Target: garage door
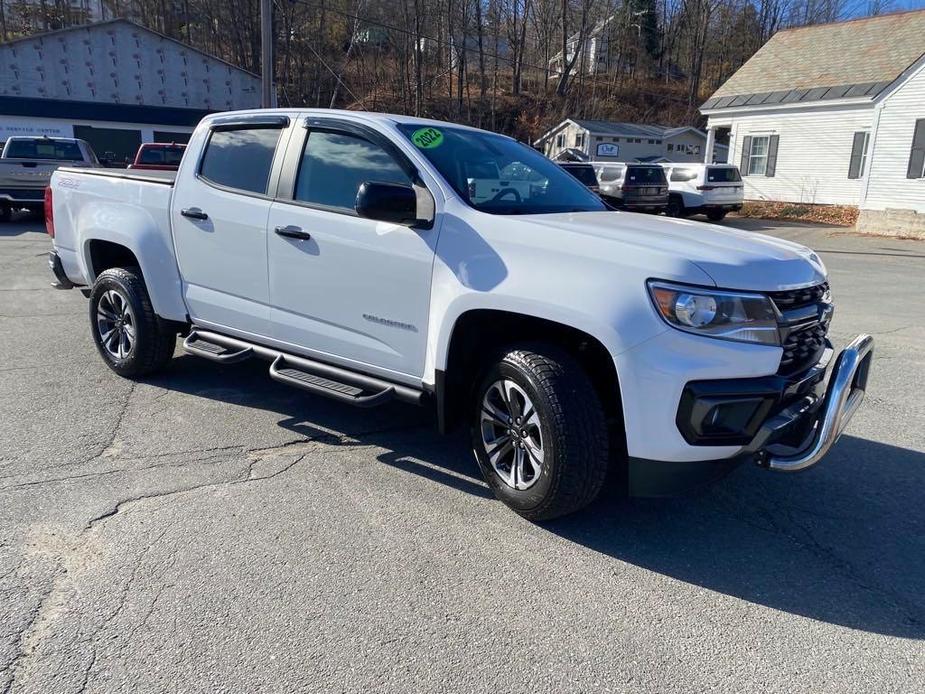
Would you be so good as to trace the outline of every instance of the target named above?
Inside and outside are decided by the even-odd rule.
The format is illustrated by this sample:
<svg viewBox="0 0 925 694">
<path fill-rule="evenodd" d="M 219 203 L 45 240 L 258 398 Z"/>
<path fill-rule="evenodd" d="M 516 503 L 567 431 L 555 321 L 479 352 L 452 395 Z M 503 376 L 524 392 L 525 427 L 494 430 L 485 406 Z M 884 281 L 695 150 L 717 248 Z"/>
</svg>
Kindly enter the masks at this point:
<svg viewBox="0 0 925 694">
<path fill-rule="evenodd" d="M 141 143 L 141 131 L 129 129 L 115 129 L 76 125 L 74 125 L 74 136 L 85 140 L 89 142 L 99 159 L 111 159 L 113 164 L 122 164 L 126 165 L 132 162 Z"/>
</svg>

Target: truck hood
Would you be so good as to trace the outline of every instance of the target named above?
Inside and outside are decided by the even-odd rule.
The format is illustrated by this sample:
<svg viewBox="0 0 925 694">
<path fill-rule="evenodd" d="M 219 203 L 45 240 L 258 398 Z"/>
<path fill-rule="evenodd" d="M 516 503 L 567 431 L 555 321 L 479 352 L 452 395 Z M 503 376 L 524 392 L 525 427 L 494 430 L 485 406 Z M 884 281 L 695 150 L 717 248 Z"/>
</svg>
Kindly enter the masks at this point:
<svg viewBox="0 0 925 694">
<path fill-rule="evenodd" d="M 764 291 L 775 291 L 817 284 L 825 281 L 826 271 L 821 259 L 811 249 L 796 243 L 751 232 L 711 224 L 626 212 L 603 211 L 541 215 L 529 218 L 534 223 L 566 232 L 613 240 L 615 247 L 630 245 L 643 252 L 648 248 L 663 254 L 672 254 L 689 261 L 708 274 L 719 288 Z"/>
</svg>

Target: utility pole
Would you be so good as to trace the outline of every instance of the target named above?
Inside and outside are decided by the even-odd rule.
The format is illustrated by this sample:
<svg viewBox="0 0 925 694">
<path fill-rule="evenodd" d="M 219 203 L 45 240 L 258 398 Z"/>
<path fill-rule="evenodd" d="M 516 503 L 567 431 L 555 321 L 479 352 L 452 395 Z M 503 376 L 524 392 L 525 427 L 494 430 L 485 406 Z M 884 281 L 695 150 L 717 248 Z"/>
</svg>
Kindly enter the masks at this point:
<svg viewBox="0 0 925 694">
<path fill-rule="evenodd" d="M 273 105 L 273 43 L 272 0 L 261 0 L 260 5 L 261 27 L 261 68 L 262 72 L 261 107 L 270 109 Z"/>
</svg>

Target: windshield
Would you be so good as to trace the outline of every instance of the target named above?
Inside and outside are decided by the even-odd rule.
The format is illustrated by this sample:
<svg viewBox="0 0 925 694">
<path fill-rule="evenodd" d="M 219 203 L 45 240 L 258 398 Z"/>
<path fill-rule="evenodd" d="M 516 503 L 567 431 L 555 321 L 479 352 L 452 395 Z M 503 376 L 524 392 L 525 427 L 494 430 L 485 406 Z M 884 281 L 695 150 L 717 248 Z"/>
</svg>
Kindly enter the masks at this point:
<svg viewBox="0 0 925 694">
<path fill-rule="evenodd" d="M 72 141 L 59 141 L 48 139 L 9 140 L 4 156 L 8 158 L 16 158 L 75 161 L 82 161 L 83 157 L 77 143 Z"/>
<path fill-rule="evenodd" d="M 598 181 L 593 168 L 589 165 L 581 165 L 577 166 L 565 166 L 561 167 L 586 186 L 598 186 Z"/>
<path fill-rule="evenodd" d="M 509 138 L 486 132 L 439 126 L 422 126 L 418 124 L 399 124 L 399 129 L 434 166 L 452 187 L 465 201 L 478 210 L 494 214 L 539 214 L 582 211 L 600 211 L 606 209 L 600 199 L 556 164 L 534 150 Z"/>
<path fill-rule="evenodd" d="M 715 182 L 739 182 L 741 179 L 738 169 L 735 167 L 709 167 L 707 170 L 707 181 L 712 183 Z"/>
<path fill-rule="evenodd" d="M 627 184 L 651 184 L 660 184 L 664 185 L 667 182 L 662 167 L 650 166 L 643 167 L 631 166 L 627 168 L 626 181 Z"/>
</svg>

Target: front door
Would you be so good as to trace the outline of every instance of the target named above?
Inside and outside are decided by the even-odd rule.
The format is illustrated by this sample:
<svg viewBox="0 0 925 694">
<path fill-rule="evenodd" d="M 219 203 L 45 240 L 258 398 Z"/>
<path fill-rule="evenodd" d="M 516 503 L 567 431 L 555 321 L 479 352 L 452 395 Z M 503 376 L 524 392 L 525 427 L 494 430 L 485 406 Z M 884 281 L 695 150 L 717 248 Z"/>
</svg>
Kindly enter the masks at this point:
<svg viewBox="0 0 925 694">
<path fill-rule="evenodd" d="M 284 146 L 283 126 L 271 123 L 246 123 L 238 126 L 223 126 L 209 132 L 201 161 L 184 163 L 175 187 L 171 219 L 178 262 L 184 282 L 183 292 L 192 320 L 198 324 L 267 337 L 270 331 L 267 261 L 267 221 L 272 200 L 268 194 L 274 157 L 278 146 Z"/>
<path fill-rule="evenodd" d="M 276 339 L 305 354 L 376 372 L 384 371 L 418 377 L 423 373 L 431 281 L 436 232 L 358 217 L 354 208 L 358 189 L 365 180 L 412 185 L 405 165 L 372 134 L 326 127 L 304 131 L 305 143 L 287 163 L 297 164 L 290 200 L 277 200 L 271 208 L 268 229 L 271 318 Z"/>
</svg>

